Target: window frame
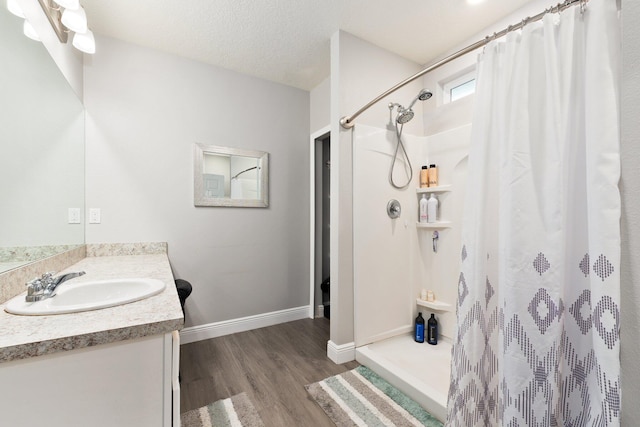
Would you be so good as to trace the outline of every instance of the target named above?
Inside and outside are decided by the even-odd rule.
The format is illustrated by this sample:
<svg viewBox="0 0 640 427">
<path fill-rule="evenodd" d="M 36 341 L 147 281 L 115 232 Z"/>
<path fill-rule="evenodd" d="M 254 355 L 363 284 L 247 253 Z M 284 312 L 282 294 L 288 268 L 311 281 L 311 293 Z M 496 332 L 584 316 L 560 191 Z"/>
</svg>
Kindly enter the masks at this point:
<svg viewBox="0 0 640 427">
<path fill-rule="evenodd" d="M 458 87 L 470 82 L 476 80 L 476 71 L 474 66 L 471 70 L 466 70 L 461 74 L 446 81 L 441 84 L 443 97 L 442 96 L 443 104 L 447 104 L 458 100 L 466 97 L 467 95 L 452 101 L 451 96 L 451 91 Z M 475 93 L 475 86 L 474 91 L 468 95 Z"/>
</svg>

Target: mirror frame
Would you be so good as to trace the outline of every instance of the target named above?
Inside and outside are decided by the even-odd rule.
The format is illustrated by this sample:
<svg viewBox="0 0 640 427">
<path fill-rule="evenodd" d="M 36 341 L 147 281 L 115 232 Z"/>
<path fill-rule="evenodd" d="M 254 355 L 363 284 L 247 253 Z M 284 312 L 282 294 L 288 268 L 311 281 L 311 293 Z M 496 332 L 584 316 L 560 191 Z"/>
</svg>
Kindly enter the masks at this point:
<svg viewBox="0 0 640 427">
<path fill-rule="evenodd" d="M 260 151 L 201 144 L 196 143 L 194 146 L 194 205 L 197 207 L 209 207 L 213 206 L 232 207 L 269 207 L 268 192 L 269 153 Z M 256 158 L 260 160 L 260 194 L 263 196 L 259 199 L 233 199 L 229 197 L 219 198 L 206 197 L 204 189 L 204 155 L 207 153 L 234 156 L 239 156 Z"/>
</svg>

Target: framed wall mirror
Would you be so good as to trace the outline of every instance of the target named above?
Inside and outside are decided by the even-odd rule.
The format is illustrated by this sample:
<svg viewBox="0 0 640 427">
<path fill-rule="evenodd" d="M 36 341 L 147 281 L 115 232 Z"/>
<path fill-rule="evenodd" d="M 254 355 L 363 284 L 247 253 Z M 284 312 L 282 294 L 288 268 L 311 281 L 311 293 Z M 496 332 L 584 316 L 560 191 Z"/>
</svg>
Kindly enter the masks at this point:
<svg viewBox="0 0 640 427">
<path fill-rule="evenodd" d="M 194 144 L 194 206 L 254 207 L 268 207 L 268 153 L 259 151 L 200 144 Z"/>
</svg>

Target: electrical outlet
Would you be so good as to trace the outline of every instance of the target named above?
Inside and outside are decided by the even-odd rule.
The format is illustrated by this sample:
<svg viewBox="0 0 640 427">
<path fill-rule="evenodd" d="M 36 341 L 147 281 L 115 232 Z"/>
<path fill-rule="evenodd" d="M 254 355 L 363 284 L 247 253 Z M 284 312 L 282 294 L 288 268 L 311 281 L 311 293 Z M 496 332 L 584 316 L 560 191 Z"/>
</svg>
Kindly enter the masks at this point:
<svg viewBox="0 0 640 427">
<path fill-rule="evenodd" d="M 68 211 L 68 223 L 71 224 L 80 224 L 81 222 L 80 216 L 81 210 L 80 208 L 69 208 Z"/>
<path fill-rule="evenodd" d="M 101 212 L 100 208 L 90 208 L 89 211 L 89 223 L 92 224 L 97 224 L 101 223 Z"/>
</svg>

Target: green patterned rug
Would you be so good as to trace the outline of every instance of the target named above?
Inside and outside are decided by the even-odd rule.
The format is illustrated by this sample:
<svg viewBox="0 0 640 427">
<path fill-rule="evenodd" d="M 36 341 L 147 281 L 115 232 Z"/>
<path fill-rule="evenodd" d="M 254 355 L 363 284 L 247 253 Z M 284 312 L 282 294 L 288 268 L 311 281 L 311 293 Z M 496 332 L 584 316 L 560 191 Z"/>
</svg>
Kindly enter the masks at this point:
<svg viewBox="0 0 640 427">
<path fill-rule="evenodd" d="M 442 427 L 442 423 L 421 407 L 414 401 L 366 367 L 360 366 L 355 369 L 306 386 L 308 392 L 338 427 L 356 426 L 377 426 L 381 427 L 396 426 L 415 426 Z"/>
<path fill-rule="evenodd" d="M 264 425 L 248 396 L 244 392 L 230 398 L 219 400 L 206 406 L 186 412 L 181 415 L 181 427 L 264 427 Z"/>
</svg>

